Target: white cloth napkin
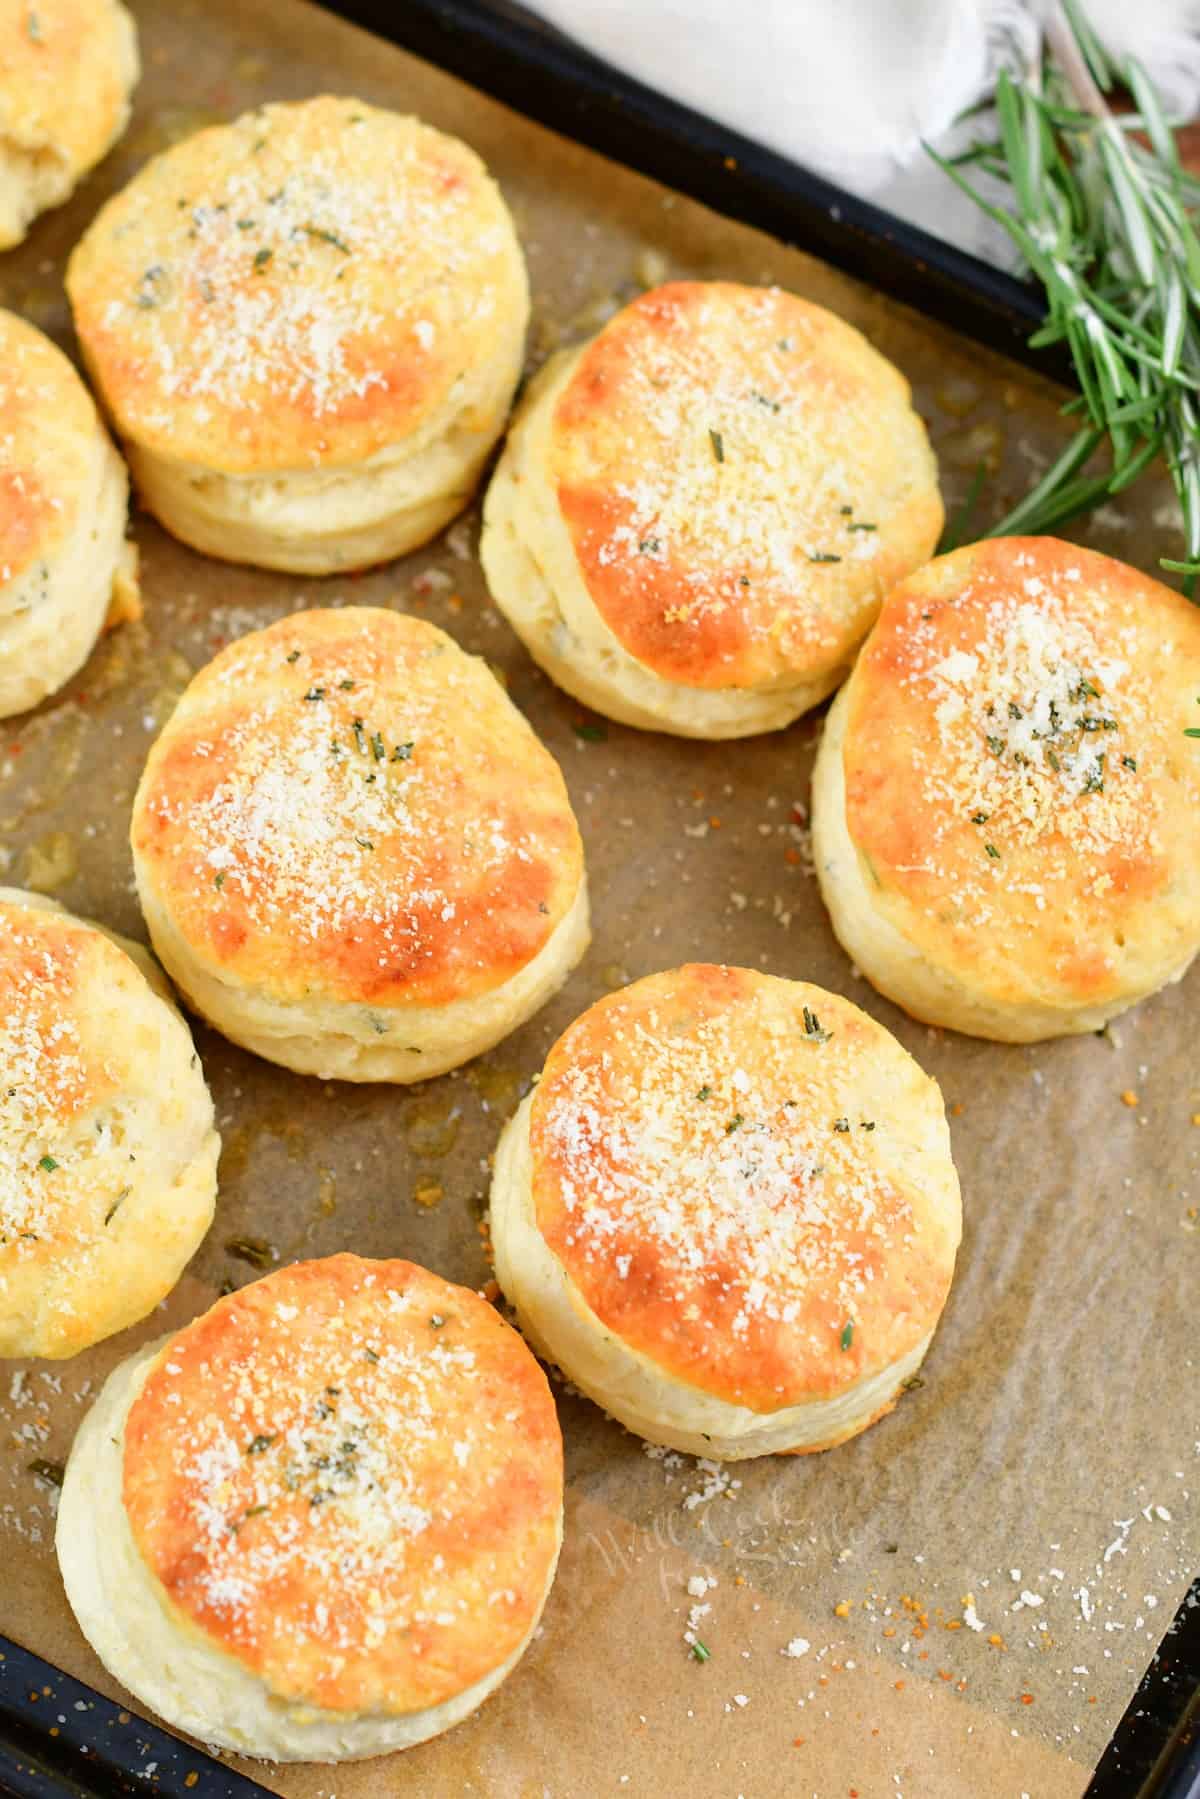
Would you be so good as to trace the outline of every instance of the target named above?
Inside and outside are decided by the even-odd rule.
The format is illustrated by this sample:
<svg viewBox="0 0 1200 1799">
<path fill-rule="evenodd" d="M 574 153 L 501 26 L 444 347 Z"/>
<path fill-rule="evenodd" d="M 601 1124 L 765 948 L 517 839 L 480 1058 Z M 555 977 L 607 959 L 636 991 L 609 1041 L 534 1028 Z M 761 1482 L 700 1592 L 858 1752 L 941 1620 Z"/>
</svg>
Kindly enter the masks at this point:
<svg viewBox="0 0 1200 1799">
<path fill-rule="evenodd" d="M 922 140 L 946 144 L 956 116 L 987 91 L 1000 64 L 1022 64 L 1037 54 L 1039 0 L 532 0 L 542 15 L 598 54 L 659 90 L 963 245 L 999 259 L 1001 238 L 922 153 Z M 1138 56 L 1180 117 L 1200 112 L 1200 0 L 1087 0 L 1088 17 L 1114 54 Z"/>
</svg>

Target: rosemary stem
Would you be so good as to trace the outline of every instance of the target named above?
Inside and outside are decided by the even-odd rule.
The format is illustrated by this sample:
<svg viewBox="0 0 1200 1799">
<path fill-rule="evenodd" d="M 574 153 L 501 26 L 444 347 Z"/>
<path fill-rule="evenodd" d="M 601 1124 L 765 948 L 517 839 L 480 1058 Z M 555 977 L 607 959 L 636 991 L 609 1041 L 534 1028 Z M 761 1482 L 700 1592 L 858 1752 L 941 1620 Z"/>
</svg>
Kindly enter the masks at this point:
<svg viewBox="0 0 1200 1799">
<path fill-rule="evenodd" d="M 1088 67 L 1061 0 L 1053 0 L 1045 20 L 1044 31 L 1047 46 L 1079 105 L 1097 119 L 1106 122 L 1111 120 L 1110 110 Z"/>
</svg>

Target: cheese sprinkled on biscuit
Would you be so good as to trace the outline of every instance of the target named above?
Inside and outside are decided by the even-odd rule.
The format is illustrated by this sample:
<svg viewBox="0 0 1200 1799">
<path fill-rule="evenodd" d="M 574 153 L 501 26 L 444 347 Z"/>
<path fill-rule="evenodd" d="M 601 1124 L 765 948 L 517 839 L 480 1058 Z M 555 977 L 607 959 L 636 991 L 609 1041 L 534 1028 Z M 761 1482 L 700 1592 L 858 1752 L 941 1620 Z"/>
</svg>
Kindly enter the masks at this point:
<svg viewBox="0 0 1200 1799">
<path fill-rule="evenodd" d="M 139 1552 L 180 1614 L 285 1698 L 335 1710 L 395 1715 L 440 1704 L 488 1675 L 520 1646 L 535 1620 L 557 1552 L 562 1482 L 561 1439 L 546 1379 L 517 1334 L 479 1297 L 405 1261 L 372 1262 L 344 1255 L 284 1269 L 226 1298 L 168 1342 L 129 1411 L 124 1440 L 124 1502 Z"/>
<path fill-rule="evenodd" d="M 489 354 L 509 292 L 525 292 L 520 258 L 504 203 L 479 160 L 466 146 L 416 121 L 348 99 L 323 97 L 292 105 L 271 105 L 186 140 L 155 158 L 102 210 L 71 258 L 67 284 L 83 349 L 122 431 L 146 451 L 230 473 L 352 463 L 418 430 L 453 406 L 455 389 Z"/>
<path fill-rule="evenodd" d="M 1050 539 L 1008 539 L 976 545 L 931 564 L 891 593 L 845 694 L 844 715 L 845 822 L 875 906 L 929 962 L 998 1002 L 1104 1005 L 1128 992 L 1130 1000 L 1177 973 L 1200 942 L 1200 748 L 1185 737 L 1200 686 L 1200 616 L 1181 596 L 1111 559 Z"/>
<path fill-rule="evenodd" d="M 48 560 L 55 556 L 80 524 L 81 506 L 91 498 L 96 439 L 101 430 L 91 398 L 67 358 L 46 336 L 12 313 L 0 310 L 0 628 L 7 613 L 28 611 L 45 591 L 49 581 Z M 27 578 L 7 593 L 3 591 L 22 574 Z"/>
<path fill-rule="evenodd" d="M 904 378 L 841 319 L 782 290 L 715 283 L 676 283 L 650 292 L 621 311 L 579 356 L 554 408 L 549 475 L 593 604 L 627 651 L 660 676 L 696 687 L 765 686 L 821 673 L 842 663 L 867 628 L 884 591 L 932 550 L 942 518 L 932 457 Z"/>
<path fill-rule="evenodd" d="M 72 917 L 53 901 L 0 888 L 0 1355 L 68 1356 L 142 1318 L 169 1292 L 212 1219 L 218 1150 L 212 1105 L 186 1026 L 167 998 L 160 975 L 137 945 L 121 945 L 92 923 Z"/>
<path fill-rule="evenodd" d="M 100 160 L 124 130 L 130 115 L 130 94 L 140 72 L 135 22 L 121 0 L 4 0 L 0 7 L 0 250 L 21 242 L 34 217 L 66 200 L 82 175 Z"/>
<path fill-rule="evenodd" d="M 64 1148 L 64 1139 L 76 1139 L 74 1121 L 114 1094 L 118 1083 L 106 1059 L 86 1051 L 72 1008 L 80 987 L 80 962 L 90 952 L 103 956 L 82 930 L 19 905 L 0 905 L 0 1218 L 0 1243 L 14 1255 L 28 1254 L 57 1234 L 67 1213 L 73 1235 L 90 1222 L 93 1230 L 126 1183 L 126 1156 L 114 1155 L 111 1126 L 92 1131 Z M 64 1200 L 68 1189 L 78 1190 L 94 1182 L 94 1217 L 89 1221 Z M 114 961 L 120 952 L 109 945 Z"/>
<path fill-rule="evenodd" d="M 554 1046 L 532 1101 L 529 1125 L 534 1206 L 540 1233 L 601 1325 L 675 1377 L 735 1404 L 767 1411 L 834 1394 L 898 1361 L 927 1336 L 946 1298 L 958 1236 L 957 1189 L 950 1207 L 943 1182 L 921 1177 L 921 1159 L 948 1163 L 938 1089 L 885 1031 L 848 1002 L 814 987 L 734 968 L 697 965 L 647 978 L 591 1007 Z"/>
<path fill-rule="evenodd" d="M 380 609 L 348 608 L 295 614 L 228 647 L 193 682 L 150 756 L 135 808 L 133 835 L 140 877 L 207 969 L 266 988 L 278 1000 L 328 999 L 374 1006 L 438 1005 L 494 989 L 533 961 L 576 900 L 582 878 L 582 848 L 560 771 L 484 665 L 423 621 Z"/>
</svg>

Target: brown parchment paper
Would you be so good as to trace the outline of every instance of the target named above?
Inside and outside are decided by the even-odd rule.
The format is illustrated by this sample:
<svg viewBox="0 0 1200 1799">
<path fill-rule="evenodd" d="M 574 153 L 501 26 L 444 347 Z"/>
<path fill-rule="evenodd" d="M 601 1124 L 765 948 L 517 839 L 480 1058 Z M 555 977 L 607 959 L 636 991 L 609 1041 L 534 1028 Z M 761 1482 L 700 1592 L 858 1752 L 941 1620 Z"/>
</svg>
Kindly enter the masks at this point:
<svg viewBox="0 0 1200 1799">
<path fill-rule="evenodd" d="M 74 909 L 141 937 L 126 842 L 129 805 L 148 744 L 192 671 L 230 638 L 308 604 L 385 603 L 426 616 L 494 663 L 565 769 L 588 849 L 595 914 L 594 947 L 563 993 L 520 1033 L 467 1069 L 414 1089 L 336 1087 L 288 1075 L 196 1027 L 224 1138 L 218 1218 L 183 1284 L 148 1324 L 70 1363 L 0 1370 L 0 1629 L 108 1692 L 118 1692 L 77 1633 L 52 1555 L 53 1490 L 29 1463 L 62 1461 L 79 1418 L 109 1368 L 143 1338 L 184 1321 L 255 1271 L 230 1246 L 251 1237 L 279 1261 L 340 1250 L 408 1256 L 476 1286 L 489 1277 L 479 1229 L 495 1137 L 565 1023 L 612 986 L 691 957 L 760 965 L 847 993 L 885 1022 L 944 1085 L 964 1191 L 965 1233 L 956 1283 L 920 1387 L 866 1436 L 828 1455 L 712 1467 L 654 1456 L 588 1404 L 560 1389 L 569 1471 L 567 1546 L 540 1637 L 503 1691 L 451 1735 L 399 1758 L 340 1768 L 246 1768 L 274 1792 L 303 1799 L 484 1794 L 582 1799 L 601 1794 L 1007 1796 L 1078 1795 L 1200 1560 L 1195 1357 L 1198 973 L 1097 1037 L 1025 1049 L 988 1045 L 916 1026 L 859 980 L 832 939 L 811 874 L 804 814 L 817 720 L 759 740 L 709 746 L 597 725 L 539 675 L 485 597 L 471 513 L 429 550 L 364 578 L 308 582 L 205 562 L 138 517 L 147 618 L 106 638 L 72 687 L 32 715 L 0 726 L 0 878 L 49 890 Z M 479 149 L 509 195 L 533 272 L 532 363 L 665 272 L 781 282 L 846 314 L 907 372 L 930 422 L 952 504 L 983 459 L 993 517 L 1027 485 L 1064 441 L 1054 396 L 1020 372 L 816 263 L 537 128 L 445 76 L 295 0 L 137 3 L 146 70 L 129 136 L 78 195 L 0 262 L 0 299 L 71 346 L 62 261 L 103 197 L 174 137 L 261 101 L 334 89 L 421 114 Z M 1152 483 L 1084 527 L 1085 540 L 1147 567 L 1179 542 L 1167 488 Z M 712 1657 L 700 1666 L 681 1640 L 691 1607 L 704 1605 L 695 1624 Z"/>
</svg>

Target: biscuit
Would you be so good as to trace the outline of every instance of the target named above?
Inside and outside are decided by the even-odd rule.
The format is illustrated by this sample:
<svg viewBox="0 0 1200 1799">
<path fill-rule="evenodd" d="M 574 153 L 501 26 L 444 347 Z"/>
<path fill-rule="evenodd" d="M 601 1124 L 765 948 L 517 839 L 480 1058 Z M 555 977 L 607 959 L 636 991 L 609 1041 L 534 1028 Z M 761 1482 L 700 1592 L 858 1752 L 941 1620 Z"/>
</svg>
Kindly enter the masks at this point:
<svg viewBox="0 0 1200 1799">
<path fill-rule="evenodd" d="M 785 291 L 720 282 L 678 282 L 649 292 L 618 313 L 591 342 L 553 358 L 528 389 L 487 494 L 481 554 L 491 593 L 533 656 L 559 685 L 598 711 L 628 724 L 699 738 L 728 738 L 781 728 L 822 699 L 840 683 L 888 588 L 933 552 L 943 517 L 932 453 L 903 376 L 842 319 Z"/>
<path fill-rule="evenodd" d="M 209 1226 L 214 1209 L 219 1140 L 213 1126 L 213 1107 L 190 1036 L 161 975 L 143 949 L 76 917 L 42 896 L 0 889 L 0 1356 L 68 1357 L 144 1318 L 170 1292 Z"/>
<path fill-rule="evenodd" d="M 1110 558 L 1049 538 L 1008 538 L 975 544 L 928 564 L 893 591 L 849 681 L 828 716 L 813 779 L 813 842 L 817 875 L 839 941 L 873 985 L 919 1019 L 979 1036 L 1020 1043 L 1097 1030 L 1120 1011 L 1183 974 L 1200 945 L 1200 743 L 1187 738 L 1200 688 L 1200 614 L 1179 594 Z"/>
<path fill-rule="evenodd" d="M 346 608 L 296 613 L 231 645 L 195 677 L 150 753 L 134 805 L 132 842 L 139 895 L 156 953 L 194 1007 L 234 1041 L 296 1071 L 352 1080 L 420 1081 L 472 1058 L 523 1023 L 560 986 L 588 944 L 588 904 L 580 838 L 560 770 L 486 667 L 425 621 L 381 609 Z"/>
<path fill-rule="evenodd" d="M 283 1760 L 337 1761 L 373 1756 L 421 1742 L 467 1717 L 514 1667 L 530 1641 L 552 1583 L 562 1534 L 562 1439 L 546 1378 L 516 1333 L 478 1295 L 404 1261 L 370 1261 L 346 1254 L 284 1268 L 219 1301 L 202 1318 L 119 1365 L 79 1430 L 67 1468 L 56 1525 L 60 1567 L 78 1624 L 112 1675 L 174 1727 L 237 1752 Z"/>
<path fill-rule="evenodd" d="M 136 30 L 132 17 L 118 0 L 0 0 L 0 250 L 21 242 L 35 217 L 67 199 L 85 173 L 98 163 L 125 130 L 130 114 L 130 96 L 140 74 Z"/>
<path fill-rule="evenodd" d="M 128 484 L 125 469 L 100 421 L 93 402 L 70 362 L 42 333 L 13 314 L 0 310 L 0 718 L 24 712 L 61 687 L 85 662 L 108 618 L 139 614 L 136 550 L 126 539 Z"/>
<path fill-rule="evenodd" d="M 465 505 L 505 419 L 519 375 L 529 306 L 525 268 L 510 216 L 483 164 L 465 145 L 419 122 L 348 99 L 324 98 L 267 107 L 197 134 L 156 157 L 100 213 L 72 255 L 66 282 L 84 355 L 126 446 L 139 497 L 173 534 L 212 556 L 313 575 L 394 558 L 430 538 Z"/>
<path fill-rule="evenodd" d="M 654 1443 L 720 1460 L 823 1449 L 845 1441 L 887 1412 L 920 1365 L 948 1294 L 961 1227 L 959 1191 L 939 1089 L 886 1030 L 845 1000 L 812 986 L 738 968 L 692 965 L 643 979 L 593 1005 L 554 1044 L 539 1083 L 504 1131 L 495 1161 L 490 1223 L 497 1277 L 531 1343 L 627 1428 Z"/>
</svg>

